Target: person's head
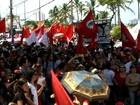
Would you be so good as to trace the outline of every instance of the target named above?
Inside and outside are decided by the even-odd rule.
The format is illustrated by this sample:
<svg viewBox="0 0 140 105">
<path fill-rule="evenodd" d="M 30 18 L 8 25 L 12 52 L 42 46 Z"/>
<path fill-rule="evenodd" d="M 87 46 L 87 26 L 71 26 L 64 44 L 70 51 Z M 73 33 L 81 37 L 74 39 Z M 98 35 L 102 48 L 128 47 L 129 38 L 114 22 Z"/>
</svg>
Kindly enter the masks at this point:
<svg viewBox="0 0 140 105">
<path fill-rule="evenodd" d="M 5 65 L 4 57 L 3 59 L 1 56 L 0 61 L 0 68 L 3 69 L 4 69 Z"/>
<path fill-rule="evenodd" d="M 36 73 L 33 69 L 33 71 L 28 72 L 27 78 L 28 82 L 35 82 L 38 78 L 40 75 L 37 71 Z"/>
<path fill-rule="evenodd" d="M 28 92 L 29 91 L 29 87 L 26 79 L 24 78 L 20 78 L 15 84 L 14 86 L 14 90 L 15 92 L 19 91 Z"/>
<path fill-rule="evenodd" d="M 134 66 L 136 65 L 131 65 L 130 68 L 130 72 L 132 73 L 136 73 L 137 71 L 136 67 Z"/>
<path fill-rule="evenodd" d="M 25 68 L 23 69 L 28 69 L 29 65 L 28 59 L 25 57 L 21 57 L 19 61 L 19 66 Z"/>
<path fill-rule="evenodd" d="M 119 67 L 119 72 L 125 72 L 126 70 L 125 66 L 123 65 L 125 64 L 121 64 Z"/>
</svg>

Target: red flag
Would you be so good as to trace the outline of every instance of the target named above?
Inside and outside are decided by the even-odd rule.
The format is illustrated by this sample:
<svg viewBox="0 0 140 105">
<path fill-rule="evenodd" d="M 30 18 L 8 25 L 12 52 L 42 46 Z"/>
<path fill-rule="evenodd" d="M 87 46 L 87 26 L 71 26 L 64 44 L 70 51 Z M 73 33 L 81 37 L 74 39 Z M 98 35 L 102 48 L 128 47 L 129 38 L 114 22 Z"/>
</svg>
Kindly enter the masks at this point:
<svg viewBox="0 0 140 105">
<path fill-rule="evenodd" d="M 94 23 L 95 25 L 93 14 L 91 10 L 82 22 L 81 22 L 76 26 L 75 30 L 78 34 L 83 35 L 88 38 L 92 38 L 93 36 L 93 31 Z"/>
<path fill-rule="evenodd" d="M 6 32 L 6 30 L 5 26 L 6 28 L 5 23 L 5 17 L 4 19 L 0 21 L 0 33 L 2 33 Z"/>
<path fill-rule="evenodd" d="M 52 79 L 52 84 L 53 92 L 55 96 L 55 100 L 57 105 L 74 105 L 70 98 L 63 87 L 58 79 L 54 73 L 52 69 L 51 71 Z"/>
<path fill-rule="evenodd" d="M 88 46 L 89 51 L 90 50 L 94 49 L 94 46 L 95 48 L 98 44 L 98 42 L 96 38 L 92 38 Z"/>
<path fill-rule="evenodd" d="M 40 26 L 33 31 L 36 33 L 37 37 L 40 32 L 41 31 L 42 36 L 44 33 L 44 25 L 42 25 Z"/>
<path fill-rule="evenodd" d="M 60 28 L 59 23 L 57 22 L 53 24 L 52 25 L 49 30 L 48 33 L 47 33 L 50 40 L 50 43 L 53 44 L 53 38 L 54 34 L 56 34 Z"/>
<path fill-rule="evenodd" d="M 122 45 L 123 47 L 127 47 L 131 48 L 135 46 L 136 44 L 132 36 L 124 24 L 121 22 L 121 37 Z"/>
<path fill-rule="evenodd" d="M 73 37 L 73 23 L 71 23 L 66 29 L 64 32 L 64 34 L 62 38 L 63 41 L 69 41 L 67 40 L 71 41 Z"/>
<path fill-rule="evenodd" d="M 96 23 L 94 28 L 93 29 L 93 33 L 94 31 L 93 37 L 92 37 L 88 46 L 88 49 L 91 50 L 98 45 L 98 41 L 96 37 L 98 32 L 98 25 Z"/>
<path fill-rule="evenodd" d="M 72 40 L 73 36 L 73 23 L 71 23 L 68 27 L 65 33 L 65 35 L 69 38 L 67 39 Z"/>
<path fill-rule="evenodd" d="M 24 43 L 23 42 L 23 39 L 26 38 L 28 38 L 29 37 L 31 33 L 30 34 L 30 29 L 28 28 L 24 29 L 23 27 L 22 32 L 21 39 L 20 40 L 20 44 Z"/>
<path fill-rule="evenodd" d="M 83 39 L 81 35 L 79 35 L 79 39 L 76 47 L 76 53 L 79 54 L 88 54 L 87 50 L 86 49 L 83 45 Z"/>
<path fill-rule="evenodd" d="M 140 52 L 140 29 L 137 37 L 137 42 L 136 49 L 139 54 Z"/>
</svg>

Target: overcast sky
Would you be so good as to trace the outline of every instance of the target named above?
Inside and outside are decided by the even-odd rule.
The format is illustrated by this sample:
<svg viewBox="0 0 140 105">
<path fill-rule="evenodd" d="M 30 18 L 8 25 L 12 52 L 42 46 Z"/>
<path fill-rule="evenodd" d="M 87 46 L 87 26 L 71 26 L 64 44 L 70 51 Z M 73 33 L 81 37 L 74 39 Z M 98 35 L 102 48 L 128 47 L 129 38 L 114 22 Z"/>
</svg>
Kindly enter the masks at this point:
<svg viewBox="0 0 140 105">
<path fill-rule="evenodd" d="M 121 10 L 121 18 L 122 22 L 126 23 L 130 23 L 128 22 L 133 19 L 137 19 L 138 17 L 138 11 L 137 6 L 138 8 L 137 1 L 138 0 L 134 0 L 134 1 L 130 6 L 135 13 L 134 15 L 131 11 L 127 10 L 128 11 Z M 38 13 L 38 10 L 34 11 L 32 10 L 34 10 L 39 7 L 39 0 L 27 0 L 25 4 L 27 5 L 25 5 L 26 7 L 26 13 L 27 11 L 26 18 L 29 19 L 35 19 L 35 15 L 38 19 L 38 14 L 37 16 L 34 14 Z M 48 18 L 49 14 L 48 16 L 48 11 L 54 7 L 55 5 L 59 6 L 63 4 L 61 3 L 67 3 L 71 0 L 53 0 L 55 1 L 51 0 L 40 0 L 41 5 L 43 5 L 49 3 L 50 1 L 54 1 L 49 4 L 41 8 L 41 11 L 44 15 L 45 13 L 45 18 Z M 19 15 L 20 15 L 21 19 L 24 19 L 24 3 L 22 3 L 21 2 L 25 1 L 23 0 L 13 0 L 13 13 Z M 9 14 L 10 10 L 9 7 L 10 3 L 9 1 L 11 0 L 0 0 L 0 12 L 2 17 L 4 17 Z M 99 10 L 104 10 L 104 8 L 99 8 Z M 17 6 L 14 6 L 18 4 L 19 4 L 20 2 L 21 4 Z M 88 0 L 81 0 L 84 1 L 90 1 Z M 34 12 L 31 12 L 29 11 L 33 11 Z"/>
</svg>

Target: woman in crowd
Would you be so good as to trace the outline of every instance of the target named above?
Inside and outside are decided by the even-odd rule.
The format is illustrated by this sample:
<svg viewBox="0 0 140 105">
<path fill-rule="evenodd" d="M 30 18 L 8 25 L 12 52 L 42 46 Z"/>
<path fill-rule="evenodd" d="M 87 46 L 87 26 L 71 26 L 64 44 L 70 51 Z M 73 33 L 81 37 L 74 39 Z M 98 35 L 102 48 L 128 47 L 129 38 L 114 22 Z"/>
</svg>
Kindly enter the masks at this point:
<svg viewBox="0 0 140 105">
<path fill-rule="evenodd" d="M 130 68 L 130 74 L 126 77 L 126 81 L 125 82 L 128 88 L 130 101 L 130 105 L 136 105 L 137 97 L 137 92 L 139 88 L 140 82 L 140 74 L 138 74 L 136 69 L 135 65 L 131 65 Z"/>
<path fill-rule="evenodd" d="M 9 103 L 9 105 L 13 105 L 14 102 L 16 105 L 27 105 L 25 104 L 31 105 L 35 105 L 31 99 L 31 94 L 30 93 L 28 84 L 26 79 L 25 78 L 21 78 L 15 83 L 14 87 L 14 91 L 16 91 L 15 95 L 12 102 Z"/>
<path fill-rule="evenodd" d="M 39 105 L 38 98 L 38 97 L 41 93 L 46 85 L 46 81 L 44 80 L 42 81 L 42 85 L 37 91 L 36 85 L 37 87 L 36 81 L 37 83 L 38 77 L 41 75 L 35 71 L 31 71 L 28 73 L 28 77 L 27 78 L 29 83 L 29 87 L 31 90 L 32 95 L 33 93 L 33 102 L 37 105 Z"/>
<path fill-rule="evenodd" d="M 124 100 L 126 96 L 127 89 L 125 83 L 125 82 L 127 75 L 124 64 L 121 64 L 119 67 L 119 72 L 115 74 L 114 81 L 116 86 L 116 90 L 117 100 L 120 101 L 124 101 Z"/>
</svg>

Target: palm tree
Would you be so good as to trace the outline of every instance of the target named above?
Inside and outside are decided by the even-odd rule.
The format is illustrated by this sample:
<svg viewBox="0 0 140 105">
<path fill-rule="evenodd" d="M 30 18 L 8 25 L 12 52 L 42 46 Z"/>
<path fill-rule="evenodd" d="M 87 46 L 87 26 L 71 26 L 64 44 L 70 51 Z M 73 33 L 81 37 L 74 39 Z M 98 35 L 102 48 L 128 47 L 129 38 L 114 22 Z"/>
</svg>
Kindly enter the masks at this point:
<svg viewBox="0 0 140 105">
<path fill-rule="evenodd" d="M 74 0 L 74 2 L 73 3 L 76 10 L 77 17 L 77 21 L 79 21 L 79 9 L 82 2 L 79 1 L 81 0 Z"/>
<path fill-rule="evenodd" d="M 86 6 L 87 6 L 89 10 L 87 11 L 92 10 L 94 15 L 95 15 L 95 10 L 96 6 L 95 8 L 96 0 L 90 0 L 90 2 L 86 1 L 84 2 L 86 2 Z"/>
<path fill-rule="evenodd" d="M 69 5 L 65 3 L 63 5 L 58 8 L 60 8 L 59 17 L 60 22 L 63 22 L 64 20 L 65 24 L 69 22 L 69 20 L 72 20 L 70 19 L 71 13 L 71 9 L 70 5 Z"/>
<path fill-rule="evenodd" d="M 116 2 L 118 10 L 118 23 L 119 25 L 120 17 L 120 8 L 121 8 L 126 11 L 126 9 L 129 10 L 134 13 L 134 11 L 130 8 L 128 8 L 130 7 L 125 4 L 129 4 L 130 6 L 131 2 L 132 1 L 124 0 L 117 0 Z"/>
<path fill-rule="evenodd" d="M 129 10 L 134 13 L 134 11 L 130 8 L 129 7 L 129 6 L 132 2 L 132 0 L 98 0 L 98 2 L 102 5 L 103 5 L 107 4 L 107 8 L 109 8 L 113 13 L 111 19 L 112 20 L 116 12 L 117 9 L 118 13 L 118 24 L 120 20 L 120 8 L 124 9 L 122 10 L 127 10 L 125 9 Z M 125 4 L 130 4 L 128 6 Z"/>
<path fill-rule="evenodd" d="M 83 14 L 86 10 L 85 6 L 86 5 L 81 2 L 79 6 L 79 10 L 81 17 L 80 21 L 81 19 L 82 21 Z"/>
<path fill-rule="evenodd" d="M 99 19 L 107 19 L 109 13 L 106 11 L 100 11 L 97 15 Z"/>
<path fill-rule="evenodd" d="M 54 7 L 54 8 L 49 11 L 49 15 L 50 19 L 54 22 L 58 20 L 59 20 L 59 10 L 57 6 Z"/>
</svg>

